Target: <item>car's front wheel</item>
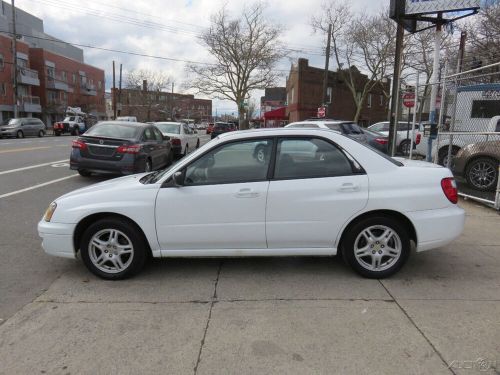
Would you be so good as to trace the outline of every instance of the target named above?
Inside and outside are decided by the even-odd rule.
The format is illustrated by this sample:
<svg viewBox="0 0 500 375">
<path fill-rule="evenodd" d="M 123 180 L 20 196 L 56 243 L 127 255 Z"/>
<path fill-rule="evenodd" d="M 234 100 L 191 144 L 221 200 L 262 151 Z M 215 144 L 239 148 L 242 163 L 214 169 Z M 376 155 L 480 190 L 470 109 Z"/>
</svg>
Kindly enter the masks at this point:
<svg viewBox="0 0 500 375">
<path fill-rule="evenodd" d="M 141 270 L 147 257 L 146 243 L 138 229 L 126 220 L 118 218 L 108 218 L 97 221 L 86 229 L 82 237 L 80 248 L 81 256 L 84 263 L 89 270 L 96 275 L 102 278 L 112 280 L 124 279 L 133 275 Z"/>
<path fill-rule="evenodd" d="M 353 269 L 362 276 L 369 278 L 386 278 L 396 273 L 404 264 L 410 255 L 411 245 L 407 228 L 391 217 L 381 216 L 379 217 L 370 217 L 363 219 L 355 224 L 351 227 L 343 240 L 342 247 L 342 254 L 344 258 Z"/>
</svg>

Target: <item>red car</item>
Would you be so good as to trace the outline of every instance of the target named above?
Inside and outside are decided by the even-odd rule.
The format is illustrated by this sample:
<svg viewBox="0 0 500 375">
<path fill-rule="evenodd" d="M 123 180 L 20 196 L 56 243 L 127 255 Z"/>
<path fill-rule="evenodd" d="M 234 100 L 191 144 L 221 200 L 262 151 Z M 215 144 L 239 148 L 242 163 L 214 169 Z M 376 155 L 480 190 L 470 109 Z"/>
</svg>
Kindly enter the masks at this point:
<svg viewBox="0 0 500 375">
<path fill-rule="evenodd" d="M 206 134 L 211 134 L 213 132 L 214 124 L 215 123 L 209 123 L 206 129 Z"/>
</svg>

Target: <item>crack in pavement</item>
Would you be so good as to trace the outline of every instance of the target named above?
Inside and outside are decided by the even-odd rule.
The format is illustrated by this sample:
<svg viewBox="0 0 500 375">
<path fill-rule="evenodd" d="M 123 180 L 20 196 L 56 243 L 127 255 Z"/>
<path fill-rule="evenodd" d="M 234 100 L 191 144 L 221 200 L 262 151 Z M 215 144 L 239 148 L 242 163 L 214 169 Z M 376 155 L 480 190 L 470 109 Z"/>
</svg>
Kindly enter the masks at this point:
<svg viewBox="0 0 500 375">
<path fill-rule="evenodd" d="M 415 322 L 409 315 L 407 312 L 399 303 L 380 279 L 379 278 L 379 282 L 393 300 L 394 303 L 398 306 L 401 311 L 415 328 L 422 336 L 427 342 L 438 356 L 446 367 L 452 374 L 457 375 L 450 366 L 445 360 L 443 356 L 440 352 L 436 347 Z"/>
<path fill-rule="evenodd" d="M 223 261 L 221 261 L 219 265 L 216 279 L 214 285 L 214 292 L 211 301 L 211 303 L 208 316 L 207 321 L 204 332 L 201 342 L 196 364 L 193 370 L 195 375 L 197 374 L 198 368 L 201 361 L 201 357 L 207 333 L 211 319 L 213 307 L 216 302 L 217 304 L 217 288 L 222 267 L 223 263 Z"/>
</svg>

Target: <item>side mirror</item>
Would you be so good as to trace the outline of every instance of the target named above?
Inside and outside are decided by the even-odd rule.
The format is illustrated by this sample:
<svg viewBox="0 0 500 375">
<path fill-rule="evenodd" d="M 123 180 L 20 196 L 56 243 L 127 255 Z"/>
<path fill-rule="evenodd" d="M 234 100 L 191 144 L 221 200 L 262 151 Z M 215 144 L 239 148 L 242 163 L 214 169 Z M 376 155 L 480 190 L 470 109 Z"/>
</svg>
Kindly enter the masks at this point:
<svg viewBox="0 0 500 375">
<path fill-rule="evenodd" d="M 170 140 L 170 136 L 163 135 L 163 140 L 168 141 Z"/>
<path fill-rule="evenodd" d="M 173 177 L 173 179 L 175 186 L 183 186 L 184 184 L 184 174 L 182 171 L 178 171 L 174 173 L 172 179 Z"/>
</svg>

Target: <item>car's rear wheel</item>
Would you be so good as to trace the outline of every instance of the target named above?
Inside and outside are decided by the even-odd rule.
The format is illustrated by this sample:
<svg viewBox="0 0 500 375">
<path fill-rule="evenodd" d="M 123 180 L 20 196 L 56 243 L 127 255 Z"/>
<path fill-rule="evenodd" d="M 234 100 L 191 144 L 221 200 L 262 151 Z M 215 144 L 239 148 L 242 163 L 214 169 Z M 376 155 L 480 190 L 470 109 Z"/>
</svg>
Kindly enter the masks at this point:
<svg viewBox="0 0 500 375">
<path fill-rule="evenodd" d="M 78 173 L 83 177 L 87 177 L 91 176 L 91 172 L 87 170 L 83 169 L 78 169 Z"/>
<path fill-rule="evenodd" d="M 482 157 L 473 160 L 467 164 L 465 173 L 465 177 L 469 185 L 478 190 L 483 191 L 488 191 L 493 190 L 496 188 L 499 175 L 498 176 L 499 161 L 486 157 Z"/>
<path fill-rule="evenodd" d="M 20 130 L 16 133 L 16 137 L 19 138 L 24 138 L 24 133 Z"/>
<path fill-rule="evenodd" d="M 184 156 L 186 156 L 189 152 L 189 146 L 187 143 L 184 150 Z"/>
<path fill-rule="evenodd" d="M 38 137 L 43 137 L 45 134 L 46 133 L 42 130 L 41 129 L 38 133 Z"/>
<path fill-rule="evenodd" d="M 404 155 L 409 155 L 411 145 L 411 141 L 409 140 L 403 140 L 400 144 L 399 148 L 401 153 Z"/>
<path fill-rule="evenodd" d="M 89 226 L 83 235 L 80 246 L 80 250 L 82 259 L 87 268 L 94 274 L 102 278 L 112 280 L 124 279 L 133 275 L 142 269 L 147 256 L 146 244 L 142 235 L 134 225 L 123 219 L 115 218 L 109 218 L 100 220 Z"/>
<path fill-rule="evenodd" d="M 439 150 L 438 157 L 438 163 L 443 166 L 447 166 L 448 162 L 448 147 L 444 147 Z M 456 146 L 452 146 L 452 150 L 451 154 L 452 158 L 456 156 L 460 148 Z"/>
<path fill-rule="evenodd" d="M 197 150 L 200 146 L 200 140 L 199 139 L 197 141 L 196 148 Z"/>
<path fill-rule="evenodd" d="M 60 136 L 61 134 L 61 132 L 59 131 L 54 131 L 55 136 Z"/>
<path fill-rule="evenodd" d="M 407 228 L 391 217 L 381 216 L 364 218 L 352 226 L 349 230 L 342 242 L 342 254 L 347 263 L 359 274 L 368 278 L 383 278 L 388 277 L 396 273 L 404 264 L 407 260 L 410 254 L 411 246 Z"/>
</svg>

